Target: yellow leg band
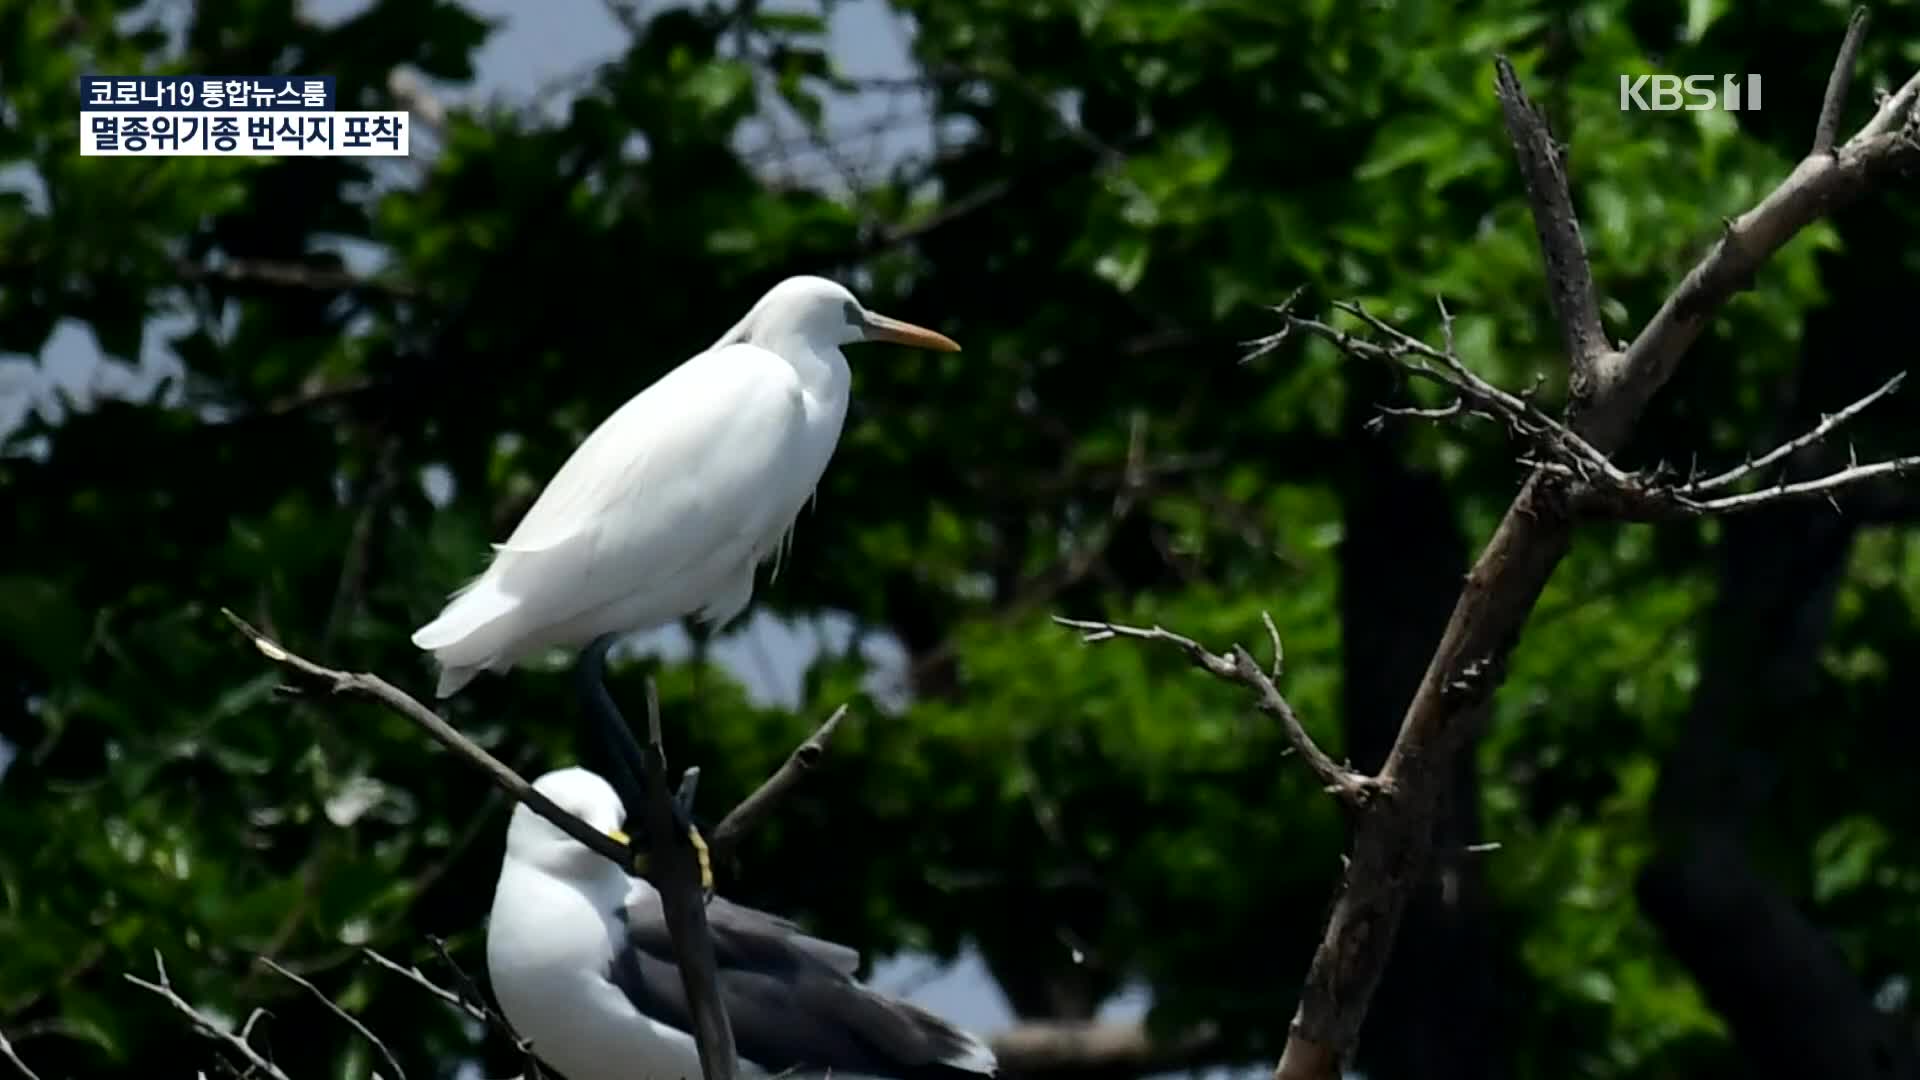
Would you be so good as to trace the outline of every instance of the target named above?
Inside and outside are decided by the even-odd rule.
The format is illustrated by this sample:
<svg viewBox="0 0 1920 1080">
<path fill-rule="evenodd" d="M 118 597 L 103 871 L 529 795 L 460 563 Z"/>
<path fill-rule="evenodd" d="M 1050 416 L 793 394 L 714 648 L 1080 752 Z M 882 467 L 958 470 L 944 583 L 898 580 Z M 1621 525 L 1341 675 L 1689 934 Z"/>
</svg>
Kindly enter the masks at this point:
<svg viewBox="0 0 1920 1080">
<path fill-rule="evenodd" d="M 714 888 L 714 878 L 711 866 L 710 852 L 707 844 L 697 827 L 689 826 L 689 838 L 696 854 L 700 869 L 701 886 L 704 893 L 710 895 Z"/>
</svg>

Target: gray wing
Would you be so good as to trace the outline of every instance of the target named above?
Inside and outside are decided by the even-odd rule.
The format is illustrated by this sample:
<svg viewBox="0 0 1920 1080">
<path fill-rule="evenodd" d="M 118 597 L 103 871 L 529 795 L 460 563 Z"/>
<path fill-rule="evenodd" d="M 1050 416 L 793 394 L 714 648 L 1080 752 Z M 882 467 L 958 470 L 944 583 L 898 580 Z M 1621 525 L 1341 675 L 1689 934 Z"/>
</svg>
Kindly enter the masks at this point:
<svg viewBox="0 0 1920 1080">
<path fill-rule="evenodd" d="M 860 954 L 850 947 L 808 935 L 795 923 L 775 915 L 740 905 L 716 896 L 709 903 L 706 913 L 718 947 L 723 937 L 735 948 L 751 947 L 758 942 L 779 942 L 786 946 L 797 948 L 848 977 L 855 975 L 860 962 Z M 659 902 L 657 896 L 651 901 L 657 906 Z"/>
<path fill-rule="evenodd" d="M 850 978 L 859 956 L 850 948 L 805 935 L 795 923 L 715 897 L 708 909 L 721 997 L 729 1017 L 740 1056 L 771 1073 L 827 1071 L 901 1080 L 978 1080 L 980 1047 L 975 1039 L 921 1009 L 872 992 Z M 691 1017 L 658 896 L 649 890 L 631 899 L 624 912 L 629 946 L 616 954 L 608 976 L 641 1012 L 683 1031 L 691 1031 Z"/>
</svg>

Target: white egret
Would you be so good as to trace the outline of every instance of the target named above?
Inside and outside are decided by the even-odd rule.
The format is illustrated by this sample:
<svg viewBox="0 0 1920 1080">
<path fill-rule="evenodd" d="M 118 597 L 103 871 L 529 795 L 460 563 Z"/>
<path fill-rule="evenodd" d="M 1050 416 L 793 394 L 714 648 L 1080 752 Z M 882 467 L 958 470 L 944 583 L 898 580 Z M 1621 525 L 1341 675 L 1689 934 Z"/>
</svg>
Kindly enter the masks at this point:
<svg viewBox="0 0 1920 1080">
<path fill-rule="evenodd" d="M 483 670 L 503 672 L 547 647 L 579 647 L 606 635 L 646 630 L 692 615 L 715 627 L 730 621 L 751 603 L 757 568 L 786 549 L 798 514 L 813 495 L 839 440 L 849 403 L 850 371 L 839 346 L 862 341 L 885 341 L 945 351 L 960 347 L 944 335 L 869 311 L 845 288 L 824 278 L 801 276 L 779 282 L 712 346 L 671 371 L 623 405 L 587 437 L 556 474 L 481 575 L 455 594 L 439 616 L 412 634 L 413 644 L 434 654 L 440 670 L 436 696 L 451 697 Z"/>
<path fill-rule="evenodd" d="M 691 1019 L 657 892 L 522 806 L 515 807 L 487 931 L 486 956 L 493 989 L 504 1014 L 537 1055 L 570 1080 L 697 1080 L 701 1076 Z M 996 1056 L 981 1040 L 914 1006 L 882 995 L 853 980 L 860 956 L 850 948 L 809 936 L 789 921 L 715 897 L 706 909 L 718 964 L 718 989 L 734 1033 L 742 1078 L 753 1080 L 788 1074 L 841 1080 L 977 1080 L 997 1074 Z M 624 842 L 622 800 L 603 778 L 582 768 L 568 768 L 544 774 L 533 786 L 563 808 Z"/>
</svg>

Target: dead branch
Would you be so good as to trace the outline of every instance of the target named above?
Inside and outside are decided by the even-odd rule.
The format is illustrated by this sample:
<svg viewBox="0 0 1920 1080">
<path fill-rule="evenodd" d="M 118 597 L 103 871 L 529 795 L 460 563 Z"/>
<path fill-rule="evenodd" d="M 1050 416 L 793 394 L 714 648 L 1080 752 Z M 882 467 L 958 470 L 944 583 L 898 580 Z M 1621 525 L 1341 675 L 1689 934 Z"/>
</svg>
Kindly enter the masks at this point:
<svg viewBox="0 0 1920 1080">
<path fill-rule="evenodd" d="M 1841 111 L 1848 93 L 1858 51 L 1870 21 L 1868 9 L 1860 7 L 1853 10 L 1838 57 L 1831 71 L 1824 96 L 1811 149 L 1811 154 L 1831 154 L 1837 137 Z"/>
<path fill-rule="evenodd" d="M 1564 154 L 1542 117 L 1522 91 L 1511 67 L 1502 60 L 1496 67 L 1496 87 L 1540 242 L 1550 305 L 1561 328 L 1570 367 L 1570 412 L 1577 412 L 1598 388 L 1600 359 L 1609 351 L 1601 320 L 1590 267 L 1568 185 Z"/>
<path fill-rule="evenodd" d="M 1904 380 L 1905 372 L 1895 375 L 1876 390 L 1836 413 L 1824 417 L 1819 425 L 1805 434 L 1782 444 L 1772 451 L 1717 475 L 1683 485 L 1682 490 L 1686 495 L 1697 497 L 1734 485 L 1754 474 L 1778 463 L 1794 453 L 1818 443 L 1882 398 L 1894 392 Z"/>
<path fill-rule="evenodd" d="M 1203 1023 L 1179 1032 L 1156 1036 L 1139 1022 L 1025 1021 L 987 1038 L 1004 1077 L 1082 1076 L 1086 1077 L 1153 1076 L 1218 1064 L 1224 1041 L 1216 1026 Z"/>
<path fill-rule="evenodd" d="M 357 294 L 408 300 L 419 295 L 417 287 L 403 281 L 363 277 L 346 269 L 303 262 L 240 258 L 229 258 L 214 265 L 180 258 L 175 264 L 175 271 L 182 281 L 193 283 L 213 283 L 238 291 L 268 291 Z"/>
<path fill-rule="evenodd" d="M 776 804 L 800 784 L 825 754 L 827 745 L 849 708 L 843 703 L 810 736 L 794 749 L 780 767 L 752 793 L 732 810 L 715 829 L 709 843 L 714 859 L 719 861 L 730 855 L 742 836 L 767 816 Z"/>
<path fill-rule="evenodd" d="M 461 982 L 462 992 L 450 990 L 432 981 L 416 966 L 403 966 L 369 948 L 362 948 L 361 953 L 365 959 L 408 980 L 444 1002 L 460 1010 L 503 1035 L 522 1055 L 527 1066 L 522 1080 L 541 1080 L 545 1075 L 528 1041 L 521 1036 L 504 1015 L 488 1003 L 469 975 L 454 962 L 440 939 L 429 937 L 430 941 L 443 961 Z"/>
<path fill-rule="evenodd" d="M 1558 563 L 1569 549 L 1578 512 L 1614 503 L 1686 514 L 1743 510 L 1775 499 L 1826 495 L 1843 487 L 1920 468 L 1920 459 L 1902 459 L 1843 470 L 1829 477 L 1738 495 L 1721 494 L 1760 465 L 1685 483 L 1627 474 L 1610 460 L 1716 311 L 1736 292 L 1748 287 L 1769 257 L 1810 223 L 1866 194 L 1885 178 L 1920 164 L 1920 121 L 1914 116 L 1920 73 L 1879 104 L 1874 117 L 1843 145 L 1831 144 L 1865 18 L 1855 16 L 1837 60 L 1811 151 L 1775 189 L 1726 229 L 1629 345 L 1611 350 L 1602 335 L 1584 247 L 1558 146 L 1505 57 L 1497 58 L 1495 85 L 1539 240 L 1551 304 L 1565 341 L 1572 399 L 1564 422 L 1553 420 L 1524 397 L 1491 387 L 1460 364 L 1452 346 L 1432 349 L 1348 304 L 1376 339 L 1369 341 L 1292 313 L 1293 297 L 1279 309 L 1281 332 L 1251 343 L 1254 356 L 1273 350 L 1294 330 L 1326 338 L 1352 356 L 1389 360 L 1454 391 L 1456 402 L 1427 416 L 1477 413 L 1499 419 L 1529 442 L 1530 475 L 1476 562 L 1384 764 L 1372 782 L 1393 794 L 1354 817 L 1351 853 L 1322 938 L 1310 966 L 1274 1080 L 1336 1080 L 1353 1047 L 1390 955 L 1407 901 L 1429 871 L 1436 809 L 1447 800 L 1455 763 L 1469 746 L 1515 641 Z M 1130 635 L 1171 641 L 1217 677 L 1242 679 L 1242 666 L 1157 629 Z M 1769 455 L 1775 462 L 1827 435 L 1892 388 L 1884 388 L 1811 435 Z"/>
<path fill-rule="evenodd" d="M 405 1080 L 405 1073 L 392 1053 L 383 1041 L 361 1021 L 332 1000 L 310 981 L 288 970 L 265 956 L 257 956 L 257 961 L 285 979 L 304 989 L 330 1011 L 342 1019 L 379 1052 L 392 1072 L 393 1080 Z"/>
<path fill-rule="evenodd" d="M 731 1025 L 719 993 L 717 961 L 706 914 L 707 852 L 675 843 L 656 843 L 649 874 L 660 894 L 671 945 L 689 1006 L 691 1024 L 704 1080 L 734 1080 L 738 1070 L 738 1056 Z M 651 679 L 646 680 L 647 738 L 643 759 L 646 782 L 643 816 L 649 835 L 659 841 L 675 834 L 676 821 L 669 788 L 657 692 Z M 696 773 L 684 782 L 681 796 L 690 805 Z M 626 731 L 624 720 L 618 720 L 618 729 Z M 697 845 L 698 833 L 689 834 Z M 603 704 L 611 708 L 610 696 Z"/>
<path fill-rule="evenodd" d="M 377 701 L 421 727 L 440 744 L 485 773 L 502 790 L 592 850 L 629 870 L 640 854 L 559 807 L 502 762 L 464 736 L 426 706 L 375 674 L 351 673 L 328 668 L 294 654 L 224 607 L 221 612 L 251 640 L 260 653 L 310 684 L 337 693 L 353 694 Z"/>
<path fill-rule="evenodd" d="M 1364 808 L 1378 795 L 1391 793 L 1386 785 L 1339 764 L 1319 748 L 1269 676 L 1243 647 L 1236 645 L 1226 654 L 1214 654 L 1192 639 L 1159 627 L 1143 628 L 1096 621 L 1073 620 L 1055 616 L 1055 623 L 1082 631 L 1084 643 L 1097 643 L 1123 637 L 1169 644 L 1183 652 L 1194 665 L 1218 678 L 1252 689 L 1261 711 L 1279 720 L 1288 739 L 1327 791 L 1349 807 Z M 1281 653 L 1279 638 L 1269 616 L 1265 618 L 1275 648 L 1277 677 Z"/>
<path fill-rule="evenodd" d="M 1901 386 L 1906 373 L 1896 374 L 1879 388 L 1828 417 L 1810 431 L 1714 476 L 1680 481 L 1655 470 L 1629 473 L 1617 467 L 1597 446 L 1534 403 L 1532 392 L 1513 394 L 1476 375 L 1456 354 L 1451 331 L 1453 315 L 1439 302 L 1445 347 L 1437 348 L 1388 323 L 1356 303 L 1336 302 L 1333 307 L 1361 321 L 1374 336 L 1362 338 L 1315 319 L 1289 315 L 1279 337 L 1295 329 L 1326 340 L 1352 358 L 1395 364 L 1402 372 L 1449 388 L 1456 396 L 1448 406 L 1436 409 L 1381 407 L 1382 414 L 1439 422 L 1470 415 L 1500 422 L 1528 448 L 1518 460 L 1525 467 L 1565 479 L 1567 507 L 1578 515 L 1634 521 L 1653 521 L 1747 512 L 1779 502 L 1811 498 L 1834 500 L 1837 493 L 1881 479 L 1920 471 L 1920 456 L 1863 464 L 1856 460 L 1828 475 L 1792 483 L 1784 482 L 1738 495 L 1721 493 L 1825 439 Z"/>
<path fill-rule="evenodd" d="M 244 1058 L 252 1069 L 257 1070 L 274 1080 L 289 1080 L 286 1074 L 276 1065 L 253 1048 L 248 1040 L 254 1024 L 265 1012 L 255 1009 L 239 1033 L 231 1032 L 202 1013 L 179 995 L 172 987 L 160 953 L 155 949 L 156 981 L 150 982 L 129 974 L 122 975 L 129 982 L 161 997 L 190 1020 L 199 1033 L 227 1046 Z"/>
</svg>

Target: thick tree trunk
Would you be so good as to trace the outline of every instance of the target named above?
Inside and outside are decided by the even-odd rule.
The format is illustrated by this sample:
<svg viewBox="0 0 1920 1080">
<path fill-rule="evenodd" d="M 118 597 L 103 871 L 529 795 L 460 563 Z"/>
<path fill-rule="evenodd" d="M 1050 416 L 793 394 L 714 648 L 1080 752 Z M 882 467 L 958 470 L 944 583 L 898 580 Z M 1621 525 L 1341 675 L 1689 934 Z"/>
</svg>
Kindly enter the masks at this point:
<svg viewBox="0 0 1920 1080">
<path fill-rule="evenodd" d="M 1470 556 L 1440 478 L 1408 469 L 1393 427 L 1374 435 L 1361 427 L 1388 390 L 1372 370 L 1353 368 L 1348 393 L 1349 477 L 1345 485 L 1345 538 L 1341 553 L 1341 612 L 1344 640 L 1344 741 L 1354 766 L 1370 774 L 1381 767 L 1453 607 Z M 1360 1039 L 1358 1066 L 1375 1080 L 1493 1080 L 1506 1072 L 1494 1038 L 1495 989 L 1481 870 L 1476 859 L 1458 853 L 1480 839 L 1478 788 L 1471 755 L 1461 756 L 1454 801 L 1438 819 L 1432 870 L 1411 905 Z"/>
</svg>

